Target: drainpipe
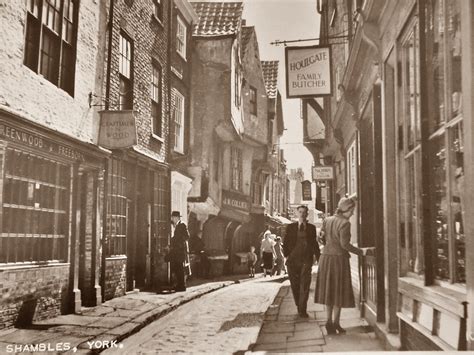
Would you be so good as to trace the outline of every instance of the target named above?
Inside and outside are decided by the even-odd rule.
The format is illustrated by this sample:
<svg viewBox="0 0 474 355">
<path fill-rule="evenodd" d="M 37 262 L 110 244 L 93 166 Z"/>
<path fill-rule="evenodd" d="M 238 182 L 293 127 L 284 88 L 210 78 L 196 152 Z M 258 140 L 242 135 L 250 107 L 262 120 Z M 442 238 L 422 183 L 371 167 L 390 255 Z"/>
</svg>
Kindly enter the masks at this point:
<svg viewBox="0 0 474 355">
<path fill-rule="evenodd" d="M 166 152 L 166 161 L 169 163 L 171 158 L 171 131 L 172 120 L 171 109 L 171 99 L 172 91 L 171 76 L 172 47 L 173 39 L 172 34 L 173 12 L 174 0 L 168 2 L 168 22 L 167 45 L 167 60 L 168 94 L 167 110 L 168 120 L 168 136 L 166 140 L 168 145 Z M 168 215 L 171 216 L 171 211 L 172 193 L 171 188 L 172 184 L 171 179 L 171 170 L 172 166 L 169 165 L 168 172 L 168 200 L 170 204 L 169 206 Z M 167 282 L 170 283 L 170 271 L 168 265 L 168 277 Z M 170 232 L 170 228 L 169 226 L 166 232 L 169 236 Z"/>
<path fill-rule="evenodd" d="M 102 298 L 103 303 L 105 300 L 105 280 L 106 258 L 107 236 L 107 213 L 108 207 L 107 203 L 108 187 L 108 180 L 109 160 L 106 156 L 104 159 L 104 184 L 103 208 L 101 248 L 101 269 L 100 282 Z M 111 63 L 112 53 L 113 25 L 114 0 L 110 0 L 108 27 L 108 37 L 107 60 L 106 79 L 105 106 L 105 110 L 109 110 L 110 92 Z"/>
</svg>

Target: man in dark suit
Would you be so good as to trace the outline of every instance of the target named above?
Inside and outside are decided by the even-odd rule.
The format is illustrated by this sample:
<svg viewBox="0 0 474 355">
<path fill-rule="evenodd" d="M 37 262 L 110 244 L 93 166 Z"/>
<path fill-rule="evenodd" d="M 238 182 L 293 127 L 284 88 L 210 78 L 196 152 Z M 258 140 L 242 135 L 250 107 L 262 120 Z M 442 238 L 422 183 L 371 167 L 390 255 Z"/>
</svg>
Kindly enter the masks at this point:
<svg viewBox="0 0 474 355">
<path fill-rule="evenodd" d="M 187 261 L 188 253 L 188 246 L 189 234 L 185 223 L 181 221 L 181 216 L 179 211 L 173 211 L 171 217 L 174 227 L 174 233 L 170 243 L 169 262 L 170 260 L 171 273 L 175 275 L 177 285 L 175 291 L 180 292 L 186 290 L 185 277 L 185 262 Z"/>
<path fill-rule="evenodd" d="M 311 280 L 311 273 L 314 262 L 319 259 L 320 251 L 317 239 L 316 227 L 307 221 L 308 211 L 307 206 L 302 205 L 297 208 L 299 221 L 288 225 L 286 231 L 286 235 L 284 239 L 283 248 L 284 255 L 287 259 L 286 263 L 290 282 L 295 303 L 297 307 L 299 315 L 304 318 L 308 318 L 307 309 L 307 304 Z"/>
</svg>

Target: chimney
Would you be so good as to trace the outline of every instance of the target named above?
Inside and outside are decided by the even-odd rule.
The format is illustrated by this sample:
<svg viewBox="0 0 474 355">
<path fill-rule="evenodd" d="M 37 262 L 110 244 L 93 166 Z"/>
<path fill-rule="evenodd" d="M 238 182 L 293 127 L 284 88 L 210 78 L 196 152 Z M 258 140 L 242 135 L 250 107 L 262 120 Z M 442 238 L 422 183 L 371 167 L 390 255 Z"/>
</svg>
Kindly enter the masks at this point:
<svg viewBox="0 0 474 355">
<path fill-rule="evenodd" d="M 241 25 L 244 26 L 246 26 L 246 19 L 242 19 L 241 21 Z"/>
</svg>

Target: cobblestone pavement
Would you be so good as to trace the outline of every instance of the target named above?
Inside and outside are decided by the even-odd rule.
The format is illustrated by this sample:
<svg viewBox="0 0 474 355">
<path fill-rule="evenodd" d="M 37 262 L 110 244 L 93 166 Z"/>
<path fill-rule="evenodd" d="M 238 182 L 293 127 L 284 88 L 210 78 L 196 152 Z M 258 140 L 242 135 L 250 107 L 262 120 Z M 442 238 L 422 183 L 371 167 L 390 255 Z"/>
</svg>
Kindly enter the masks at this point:
<svg viewBox="0 0 474 355">
<path fill-rule="evenodd" d="M 36 322 L 27 329 L 20 329 L 12 328 L 0 332 L 0 354 L 16 352 L 21 353 L 27 353 L 31 351 L 37 353 L 45 353 L 66 352 L 70 349 L 69 353 L 90 353 L 106 348 L 115 348 L 120 345 L 119 341 L 142 328 L 148 324 L 190 301 L 221 288 L 234 284 L 230 281 L 212 282 L 206 284 L 188 288 L 186 292 L 167 294 L 157 294 L 150 292 L 144 292 L 132 293 L 125 296 L 112 299 L 96 307 L 84 308 L 81 314 L 70 314 Z"/>
<path fill-rule="evenodd" d="M 341 315 L 341 326 L 348 331 L 343 335 L 327 335 L 325 328 L 326 314 L 324 306 L 313 303 L 314 287 L 315 283 L 313 278 L 308 308 L 309 319 L 302 319 L 298 317 L 288 281 L 284 283 L 273 303 L 266 312 L 264 323 L 255 345 L 251 347 L 252 352 L 292 353 L 305 352 L 341 352 L 364 351 L 384 351 L 383 347 L 377 339 L 373 330 L 366 321 L 360 318 L 358 309 L 343 309 Z"/>
<path fill-rule="evenodd" d="M 116 354 L 144 354 L 193 353 L 230 354 L 237 352 L 245 352 L 256 340 L 263 322 L 265 312 L 274 300 L 281 287 L 281 283 L 285 278 L 269 277 L 265 278 L 259 277 L 254 280 L 232 285 L 209 294 L 183 305 L 171 313 L 150 324 L 134 335 L 122 341 L 119 348 L 109 349 L 105 353 Z"/>
</svg>

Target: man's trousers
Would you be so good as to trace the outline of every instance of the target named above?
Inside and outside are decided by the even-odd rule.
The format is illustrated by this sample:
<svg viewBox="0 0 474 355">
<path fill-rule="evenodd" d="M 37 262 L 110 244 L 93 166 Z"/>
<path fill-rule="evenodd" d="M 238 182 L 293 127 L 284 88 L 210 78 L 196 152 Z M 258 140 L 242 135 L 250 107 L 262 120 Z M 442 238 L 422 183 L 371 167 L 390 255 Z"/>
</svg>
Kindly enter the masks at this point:
<svg viewBox="0 0 474 355">
<path fill-rule="evenodd" d="M 294 299 L 299 314 L 306 313 L 307 307 L 307 302 L 309 297 L 309 293 L 311 281 L 312 263 L 288 263 L 287 266 L 289 278 Z"/>
</svg>

